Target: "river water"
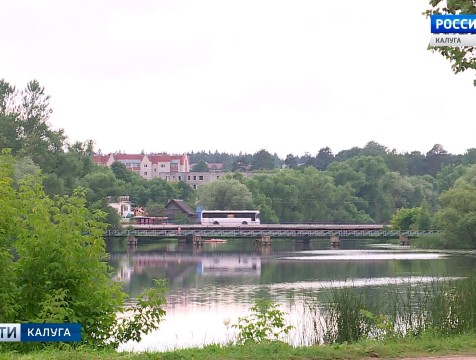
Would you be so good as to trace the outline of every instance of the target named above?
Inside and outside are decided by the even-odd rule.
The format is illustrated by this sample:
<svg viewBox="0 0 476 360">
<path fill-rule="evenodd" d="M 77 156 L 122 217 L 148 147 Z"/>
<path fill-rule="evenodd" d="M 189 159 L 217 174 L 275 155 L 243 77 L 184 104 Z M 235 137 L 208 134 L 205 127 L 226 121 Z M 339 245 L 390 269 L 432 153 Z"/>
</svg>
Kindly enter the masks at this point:
<svg viewBox="0 0 476 360">
<path fill-rule="evenodd" d="M 379 296 L 379 291 L 387 291 L 389 285 L 429 282 L 437 278 L 466 276 L 475 269 L 476 259 L 475 253 L 415 250 L 411 248 L 381 244 L 372 244 L 371 240 L 343 240 L 339 249 L 332 249 L 326 240 L 316 239 L 307 244 L 290 240 L 274 240 L 270 246 L 257 247 L 251 239 L 231 239 L 223 243 L 205 244 L 199 247 L 174 241 L 140 238 L 137 247 L 129 247 L 124 239 L 114 238 L 107 241 L 110 263 L 117 278 L 123 282 L 124 290 L 132 296 L 153 285 L 153 279 L 168 279 L 166 314 L 157 331 L 144 337 L 140 343 L 126 343 L 119 350 L 137 351 L 148 350 L 170 350 L 189 347 L 197 347 L 212 343 L 226 343 L 235 335 L 231 325 L 238 323 L 238 318 L 250 314 L 249 309 L 257 298 L 266 298 L 278 303 L 287 316 L 294 329 L 288 341 L 297 345 L 305 345 L 309 336 L 304 334 L 310 325 L 305 323 L 304 308 L 310 297 L 325 300 L 324 294 L 332 287 L 350 286 L 372 290 L 372 296 Z"/>
</svg>

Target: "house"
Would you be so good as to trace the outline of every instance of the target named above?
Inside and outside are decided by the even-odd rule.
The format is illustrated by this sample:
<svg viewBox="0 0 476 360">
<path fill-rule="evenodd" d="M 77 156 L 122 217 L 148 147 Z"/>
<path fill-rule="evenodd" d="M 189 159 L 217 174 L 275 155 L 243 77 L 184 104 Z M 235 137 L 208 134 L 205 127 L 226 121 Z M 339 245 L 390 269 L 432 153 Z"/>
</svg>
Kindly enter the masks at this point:
<svg viewBox="0 0 476 360">
<path fill-rule="evenodd" d="M 129 218 L 133 216 L 134 214 L 132 208 L 132 204 L 129 196 L 120 196 L 116 197 L 108 197 L 108 205 L 113 208 L 120 214 L 122 218 Z"/>
<path fill-rule="evenodd" d="M 98 164 L 104 166 L 109 166 L 108 164 L 109 158 L 110 160 L 110 155 L 93 155 L 92 158 L 93 161 Z"/>
<path fill-rule="evenodd" d="M 175 222 L 196 223 L 198 218 L 196 212 L 184 201 L 180 199 L 171 199 L 165 206 L 164 214 L 171 220 Z"/>
<path fill-rule="evenodd" d="M 146 209 L 143 207 L 135 207 L 132 209 L 134 217 L 145 216 L 147 215 Z"/>
<path fill-rule="evenodd" d="M 92 160 L 98 164 L 104 166 L 110 166 L 116 161 L 122 162 L 125 166 L 127 170 L 133 171 L 137 173 L 142 177 L 148 179 L 159 177 L 161 173 L 171 173 L 184 172 L 186 173 L 190 171 L 190 165 L 188 156 L 185 154 L 179 155 L 157 154 L 130 154 L 114 153 L 116 154 L 102 155 L 93 155 Z"/>
</svg>

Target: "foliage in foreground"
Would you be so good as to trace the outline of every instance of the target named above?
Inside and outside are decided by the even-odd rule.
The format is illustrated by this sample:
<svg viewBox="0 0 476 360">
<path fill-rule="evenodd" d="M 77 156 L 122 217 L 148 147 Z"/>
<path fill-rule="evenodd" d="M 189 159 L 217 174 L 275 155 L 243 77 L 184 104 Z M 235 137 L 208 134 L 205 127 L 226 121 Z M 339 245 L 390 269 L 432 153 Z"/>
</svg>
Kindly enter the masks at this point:
<svg viewBox="0 0 476 360">
<path fill-rule="evenodd" d="M 233 324 L 232 327 L 237 329 L 238 333 L 236 341 L 237 344 L 258 343 L 268 340 L 277 340 L 281 339 L 283 335 L 287 335 L 292 328 L 292 326 L 286 324 L 285 317 L 285 313 L 279 309 L 277 304 L 265 299 L 257 299 L 254 304 L 250 309 L 252 313 L 244 317 L 240 317 L 237 324 Z"/>
<path fill-rule="evenodd" d="M 0 252 L 0 323 L 46 322 L 51 323 L 82 323 L 82 342 L 96 346 L 115 345 L 128 340 L 140 340 L 141 335 L 155 329 L 165 313 L 162 308 L 165 303 L 165 284 L 157 283 L 158 287 L 143 294 L 132 308 L 123 306 L 126 294 L 121 290 L 121 284 L 113 280 L 108 265 L 103 235 L 106 225 L 103 221 L 106 214 L 100 211 L 91 211 L 87 208 L 85 191 L 79 188 L 70 196 L 58 196 L 53 200 L 44 193 L 40 176 L 27 176 L 19 182 L 19 187 L 16 191 L 12 186 L 13 158 L 7 154 L 0 155 Z M 117 313 L 133 311 L 133 317 L 118 321 Z M 21 344 L 12 344 L 26 349 L 40 347 L 43 345 Z"/>
<path fill-rule="evenodd" d="M 378 298 L 374 296 L 368 296 L 360 289 L 353 288 L 333 289 L 326 307 L 324 340 L 328 343 L 347 343 L 368 339 L 378 339 L 382 340 L 412 338 L 432 334 L 436 336 L 452 336 L 476 333 L 476 273 L 467 278 L 463 279 L 438 280 L 428 284 L 405 284 L 403 290 L 392 284 L 388 286 L 388 295 L 384 298 Z"/>
</svg>

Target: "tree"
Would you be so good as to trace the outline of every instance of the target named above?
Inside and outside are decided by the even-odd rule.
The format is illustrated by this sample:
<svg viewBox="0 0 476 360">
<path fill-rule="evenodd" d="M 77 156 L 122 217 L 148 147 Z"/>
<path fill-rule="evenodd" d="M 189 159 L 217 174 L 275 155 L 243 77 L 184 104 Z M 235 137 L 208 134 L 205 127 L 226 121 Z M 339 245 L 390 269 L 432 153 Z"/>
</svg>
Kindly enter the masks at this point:
<svg viewBox="0 0 476 360">
<path fill-rule="evenodd" d="M 254 209 L 253 197 L 251 193 L 245 185 L 234 179 L 224 178 L 211 183 L 200 186 L 197 190 L 198 201 L 205 209 L 222 210 L 247 210 Z"/>
<path fill-rule="evenodd" d="M 457 180 L 452 188 L 441 194 L 440 199 L 443 208 L 436 214 L 438 223 L 441 229 L 445 231 L 445 240 L 453 247 L 464 247 L 476 249 L 476 165 L 472 165 L 462 177 Z"/>
<path fill-rule="evenodd" d="M 22 157 L 24 158 L 20 158 L 15 161 L 14 174 L 14 183 L 15 187 L 18 187 L 19 183 L 19 181 L 28 175 L 35 175 L 40 173 L 40 168 L 35 164 L 34 163 L 31 158 L 27 157 Z"/>
<path fill-rule="evenodd" d="M 410 208 L 402 208 L 397 210 L 393 216 L 391 222 L 393 229 L 400 230 L 422 230 L 429 229 L 431 220 L 430 215 L 426 206 Z"/>
<path fill-rule="evenodd" d="M 387 167 L 382 157 L 378 156 L 357 156 L 342 162 L 334 162 L 327 169 L 333 177 L 337 185 L 343 186 L 347 184 L 353 188 L 356 196 L 365 201 L 359 204 L 359 210 L 363 210 L 373 218 L 378 223 L 386 222 L 390 220 L 394 208 L 393 195 L 396 188 L 396 184 Z"/>
<path fill-rule="evenodd" d="M 5 150 L 0 153 L 0 323 L 4 323 L 9 322 L 15 318 L 16 310 L 15 306 L 14 285 L 16 281 L 13 264 L 13 254 L 11 249 L 14 242 L 20 220 L 20 216 L 16 209 L 16 195 L 13 186 L 14 160 L 12 156 Z"/>
<path fill-rule="evenodd" d="M 292 154 L 288 154 L 284 162 L 285 166 L 288 168 L 293 169 L 297 168 L 298 164 L 297 162 L 297 158 Z"/>
<path fill-rule="evenodd" d="M 235 172 L 246 172 L 250 170 L 250 165 L 248 161 L 247 161 L 245 157 L 240 157 L 234 161 L 232 165 L 232 171 Z"/>
<path fill-rule="evenodd" d="M 369 141 L 366 145 L 361 151 L 359 155 L 362 156 L 380 156 L 385 159 L 385 155 L 388 153 L 388 149 L 384 146 L 374 141 Z"/>
<path fill-rule="evenodd" d="M 111 165 L 111 167 L 110 167 L 114 174 L 116 178 L 122 180 L 126 182 L 130 182 L 131 180 L 131 172 L 126 168 L 125 164 L 119 161 L 114 161 Z"/>
<path fill-rule="evenodd" d="M 253 170 L 267 170 L 274 169 L 275 167 L 275 160 L 273 156 L 268 152 L 263 149 L 254 154 L 251 162 L 251 166 Z"/>
<path fill-rule="evenodd" d="M 430 151 L 428 151 L 426 155 L 427 169 L 426 173 L 435 176 L 440 170 L 442 166 L 450 161 L 450 156 L 446 150 L 439 144 L 435 144 Z"/>
<path fill-rule="evenodd" d="M 334 156 L 330 148 L 329 147 L 325 147 L 320 149 L 316 157 L 316 167 L 320 170 L 326 170 L 329 164 L 333 162 L 334 160 Z"/>
<path fill-rule="evenodd" d="M 422 153 L 418 151 L 414 151 L 409 154 L 406 154 L 407 159 L 408 173 L 408 174 L 412 176 L 415 175 L 422 175 L 427 174 L 427 165 L 425 155 L 421 154 Z"/>
<path fill-rule="evenodd" d="M 192 167 L 191 171 L 194 172 L 209 172 L 209 168 L 207 163 L 205 161 L 201 160 L 199 162 Z"/>
<path fill-rule="evenodd" d="M 18 124 L 18 135 L 21 145 L 21 153 L 32 158 L 40 167 L 48 173 L 53 171 L 56 167 L 58 154 L 62 152 L 65 139 L 64 132 L 62 129 L 56 131 L 52 130 L 48 122 L 52 110 L 49 105 L 50 96 L 45 94 L 44 86 L 43 88 L 36 79 L 27 84 L 26 88 L 21 94 L 21 107 L 19 111 L 19 115 L 16 120 Z"/>
<path fill-rule="evenodd" d="M 447 46 L 443 47 L 433 47 L 429 46 L 428 49 L 434 53 L 439 53 L 448 60 L 450 61 L 451 67 L 455 74 L 468 70 L 476 70 L 476 47 L 451 47 Z M 476 14 L 476 3 L 472 0 L 447 1 L 439 0 L 430 0 L 430 8 L 425 13 L 427 17 L 433 14 Z M 476 87 L 476 80 L 474 80 L 474 84 Z"/>
<path fill-rule="evenodd" d="M 131 340 L 138 341 L 143 334 L 157 328 L 159 322 L 165 313 L 161 306 L 165 303 L 164 287 L 146 290 L 145 294 L 139 296 L 137 304 L 130 307 L 124 307 L 125 294 L 120 283 L 113 280 L 109 272 L 103 235 L 106 225 L 103 221 L 105 213 L 86 209 L 85 189 L 76 189 L 71 196 L 62 196 L 51 199 L 44 193 L 39 176 L 27 176 L 22 179 L 18 190 L 13 189 L 13 158 L 4 152 L 0 156 L 0 322 L 71 323 L 82 323 L 82 342 L 94 345 L 114 345 Z M 116 314 L 127 312 L 133 314 L 132 318 L 119 320 Z"/>
<path fill-rule="evenodd" d="M 5 81 L 1 79 L 0 84 L 0 147 L 5 148 L 11 148 L 13 155 L 29 156 L 46 173 L 51 173 L 56 169 L 59 155 L 63 152 L 65 137 L 62 130 L 52 130 L 48 122 L 52 110 L 49 106 L 49 96 L 45 94 L 44 88 L 35 80 L 29 82 L 23 91 L 18 92 Z"/>
<path fill-rule="evenodd" d="M 471 165 L 476 164 L 476 148 L 471 148 L 467 150 L 463 156 L 462 161 L 463 164 L 466 165 Z"/>
<path fill-rule="evenodd" d="M 390 171 L 393 171 L 398 172 L 402 175 L 408 175 L 408 161 L 407 157 L 403 154 L 398 154 L 394 148 L 392 151 L 387 152 L 387 153 L 384 157 L 385 162 L 387 165 Z"/>
</svg>

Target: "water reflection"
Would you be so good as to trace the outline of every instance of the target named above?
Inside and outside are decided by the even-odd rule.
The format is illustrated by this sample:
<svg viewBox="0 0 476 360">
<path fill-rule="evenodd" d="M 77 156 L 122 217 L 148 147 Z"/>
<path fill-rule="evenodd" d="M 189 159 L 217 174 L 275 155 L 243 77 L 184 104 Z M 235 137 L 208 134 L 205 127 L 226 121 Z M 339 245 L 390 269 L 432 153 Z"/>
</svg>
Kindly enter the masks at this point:
<svg viewBox="0 0 476 360">
<path fill-rule="evenodd" d="M 163 278 L 168 280 L 169 290 L 167 294 L 166 319 L 161 325 L 159 331 L 149 336 L 140 344 L 126 344 L 122 349 L 170 349 L 179 347 L 202 346 L 207 343 L 224 342 L 231 336 L 230 331 L 224 324 L 229 320 L 236 323 L 239 316 L 245 316 L 256 298 L 268 298 L 281 304 L 283 309 L 295 320 L 303 310 L 306 298 L 325 294 L 331 288 L 339 286 L 352 286 L 364 289 L 372 289 L 372 296 L 379 296 L 387 284 L 399 286 L 409 283 L 427 283 L 438 277 L 463 277 L 471 272 L 475 264 L 474 255 L 416 251 L 406 248 L 389 249 L 375 248 L 364 241 L 343 241 L 339 250 L 331 249 L 329 243 L 318 240 L 305 243 L 288 240 L 273 241 L 272 246 L 258 247 L 248 239 L 230 241 L 218 244 L 205 244 L 200 247 L 170 241 L 140 240 L 137 246 L 132 249 L 118 239 L 113 239 L 108 242 L 110 262 L 118 279 L 123 282 L 125 290 L 132 296 L 153 285 L 153 279 Z"/>
</svg>

